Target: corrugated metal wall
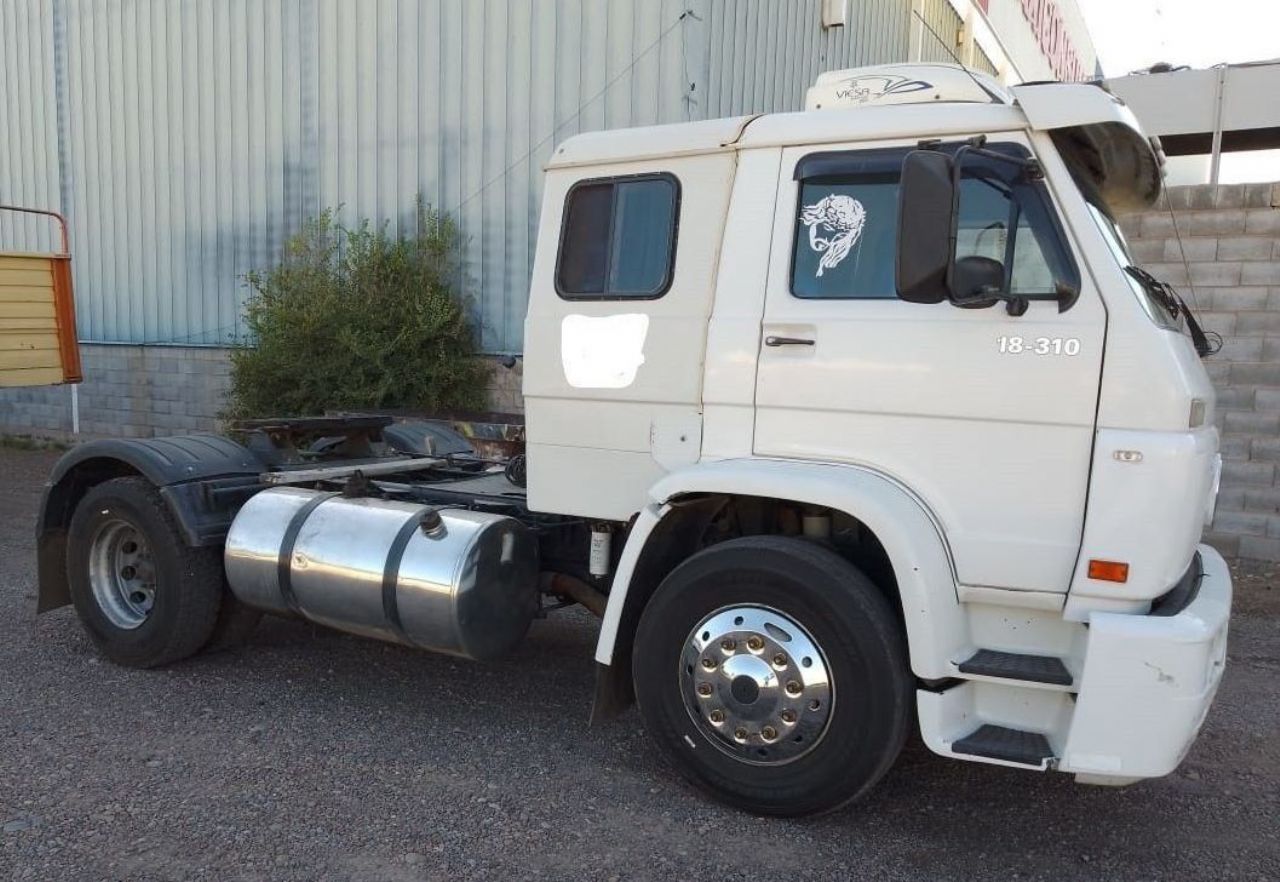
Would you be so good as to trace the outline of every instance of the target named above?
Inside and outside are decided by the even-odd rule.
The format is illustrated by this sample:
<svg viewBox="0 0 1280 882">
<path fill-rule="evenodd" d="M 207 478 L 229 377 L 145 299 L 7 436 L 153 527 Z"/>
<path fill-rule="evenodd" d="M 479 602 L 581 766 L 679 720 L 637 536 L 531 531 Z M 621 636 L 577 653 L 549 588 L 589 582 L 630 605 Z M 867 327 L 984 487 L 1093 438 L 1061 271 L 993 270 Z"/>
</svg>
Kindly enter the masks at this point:
<svg viewBox="0 0 1280 882">
<path fill-rule="evenodd" d="M 921 28 L 920 50 L 922 61 L 932 62 L 953 63 L 960 50 L 957 38 L 964 21 L 952 5 L 946 0 L 924 0 L 921 15 L 924 21 L 913 20 L 913 25 Z"/>
<path fill-rule="evenodd" d="M 855 0 L 846 27 L 822 31 L 818 0 L 288 0 L 3 0 L 0 11 L 0 198 L 63 208 L 70 217 L 81 337 L 93 341 L 220 344 L 242 337 L 243 273 L 270 265 L 305 217 L 341 205 L 343 221 L 367 218 L 396 225 L 412 219 L 416 194 L 458 217 L 467 241 L 467 286 L 486 352 L 519 351 L 540 194 L 540 169 L 554 144 L 577 131 L 800 107 L 804 91 L 820 70 L 906 58 L 909 0 Z"/>
<path fill-rule="evenodd" d="M 58 145 L 53 10 L 47 0 L 5 0 L 0 3 L 0 204 L 57 209 L 59 201 Z M 0 251 L 50 251 L 56 245 L 49 220 L 0 210 Z"/>
<path fill-rule="evenodd" d="M 995 65 L 983 50 L 975 45 L 972 63 L 972 67 L 977 70 L 987 73 L 994 77 L 998 76 L 998 71 Z"/>
<path fill-rule="evenodd" d="M 849 0 L 847 26 L 822 29 L 820 0 L 710 0 L 695 7 L 705 18 L 709 54 L 706 116 L 711 118 L 757 112 L 802 110 L 805 92 L 820 72 L 880 63 L 905 61 L 908 56 L 910 0 Z"/>
</svg>

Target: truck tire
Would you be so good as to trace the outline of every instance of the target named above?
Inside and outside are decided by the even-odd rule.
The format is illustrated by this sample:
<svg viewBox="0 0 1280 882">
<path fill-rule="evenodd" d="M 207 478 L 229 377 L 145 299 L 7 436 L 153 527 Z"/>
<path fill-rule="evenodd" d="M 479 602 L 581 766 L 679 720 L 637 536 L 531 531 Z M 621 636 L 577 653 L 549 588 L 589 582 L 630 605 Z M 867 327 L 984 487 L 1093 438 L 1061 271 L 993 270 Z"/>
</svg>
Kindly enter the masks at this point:
<svg viewBox="0 0 1280 882">
<path fill-rule="evenodd" d="M 909 730 L 912 689 L 905 640 L 888 600 L 858 569 L 830 549 L 802 539 L 762 536 L 731 540 L 699 552 L 678 566 L 661 584 L 642 615 L 633 649 L 633 674 L 637 702 L 648 729 L 684 776 L 726 802 L 759 815 L 798 816 L 834 810 L 866 793 L 894 763 Z"/>
<path fill-rule="evenodd" d="M 75 609 L 94 643 L 109 660 L 125 666 L 147 668 L 164 665 L 193 655 L 208 643 L 218 620 L 223 598 L 223 574 L 220 549 L 188 547 L 169 509 L 154 486 L 144 477 L 127 477 L 106 481 L 89 490 L 76 508 L 69 527 L 67 558 L 69 588 Z"/>
<path fill-rule="evenodd" d="M 239 648 L 252 636 L 263 616 L 262 611 L 246 606 L 236 598 L 223 580 L 221 607 L 213 631 L 206 644 L 202 647 L 201 652 L 216 653 Z"/>
</svg>

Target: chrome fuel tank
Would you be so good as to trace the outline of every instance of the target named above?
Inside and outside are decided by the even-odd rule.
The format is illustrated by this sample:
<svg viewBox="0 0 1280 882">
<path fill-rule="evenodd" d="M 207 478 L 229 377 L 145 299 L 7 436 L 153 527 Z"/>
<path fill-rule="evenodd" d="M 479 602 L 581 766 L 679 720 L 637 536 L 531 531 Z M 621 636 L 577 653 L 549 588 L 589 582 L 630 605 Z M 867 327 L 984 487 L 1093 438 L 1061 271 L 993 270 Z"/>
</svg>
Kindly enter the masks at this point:
<svg viewBox="0 0 1280 882">
<path fill-rule="evenodd" d="M 476 659 L 494 658 L 512 647 L 523 637 L 537 610 L 537 540 L 521 522 L 499 515 L 377 499 L 345 498 L 338 494 L 293 488 L 276 488 L 257 493 L 240 510 L 230 528 L 225 547 L 225 570 L 233 594 L 245 604 L 280 615 L 296 615 L 342 631 Z"/>
</svg>

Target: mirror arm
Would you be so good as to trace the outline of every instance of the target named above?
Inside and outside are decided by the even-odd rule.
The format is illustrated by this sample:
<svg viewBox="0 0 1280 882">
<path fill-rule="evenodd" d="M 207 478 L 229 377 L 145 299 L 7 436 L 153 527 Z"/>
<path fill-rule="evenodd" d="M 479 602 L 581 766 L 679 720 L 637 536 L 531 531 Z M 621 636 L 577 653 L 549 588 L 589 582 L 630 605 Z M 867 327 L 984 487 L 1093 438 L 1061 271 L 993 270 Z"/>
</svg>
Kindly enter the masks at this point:
<svg viewBox="0 0 1280 882">
<path fill-rule="evenodd" d="M 1056 299 L 1056 295 L 1025 295 L 1009 294 L 992 286 L 986 286 L 977 292 L 966 297 L 953 297 L 952 300 L 955 305 L 963 307 L 974 305 L 990 305 L 991 300 L 1005 302 L 1007 314 L 1014 317 L 1020 317 L 1028 311 L 1030 300 L 1039 300 Z"/>
<path fill-rule="evenodd" d="M 1037 181 L 1045 179 L 1043 167 L 1036 158 L 1026 158 L 986 149 L 985 145 L 987 140 L 986 135 L 980 135 L 969 139 L 957 152 L 955 158 L 958 167 L 964 153 L 970 153 L 997 161 L 1009 163 L 1019 167 L 1023 170 L 1028 180 Z"/>
<path fill-rule="evenodd" d="M 1030 302 L 1056 302 L 1059 314 L 1072 307 L 1078 298 L 1079 291 L 1058 281 L 1054 293 L 1011 294 L 989 286 L 974 294 L 963 298 L 953 298 L 954 304 L 962 306 L 978 304 L 994 300 L 1006 303 L 1006 311 L 1010 316 L 1019 317 L 1027 313 Z"/>
<path fill-rule="evenodd" d="M 1065 312 L 1073 306 L 1078 300 L 1080 295 L 1080 291 L 1079 287 L 1073 287 L 1061 281 L 1055 281 L 1055 291 L 1051 298 L 1056 300 L 1060 314 Z M 1044 299 L 1051 299 L 1047 297 Z"/>
</svg>

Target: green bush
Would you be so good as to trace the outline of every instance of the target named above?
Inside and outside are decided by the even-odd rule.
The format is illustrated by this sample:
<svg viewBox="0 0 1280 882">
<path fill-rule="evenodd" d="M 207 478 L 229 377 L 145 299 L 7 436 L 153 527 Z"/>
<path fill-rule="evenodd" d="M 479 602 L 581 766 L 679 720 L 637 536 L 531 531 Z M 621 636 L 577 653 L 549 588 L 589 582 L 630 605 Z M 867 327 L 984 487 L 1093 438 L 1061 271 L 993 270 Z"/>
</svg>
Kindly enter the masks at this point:
<svg viewBox="0 0 1280 882">
<path fill-rule="evenodd" d="M 416 232 L 396 239 L 365 221 L 352 229 L 338 225 L 330 209 L 308 222 L 287 244 L 282 262 L 272 269 L 248 273 L 247 280 L 253 291 L 245 308 L 251 342 L 232 351 L 228 418 L 314 415 L 333 410 L 407 409 L 425 411 L 479 408 L 483 402 L 483 367 L 475 355 L 475 337 L 453 282 L 459 277 L 460 237 L 453 220 L 419 203 Z"/>
</svg>

